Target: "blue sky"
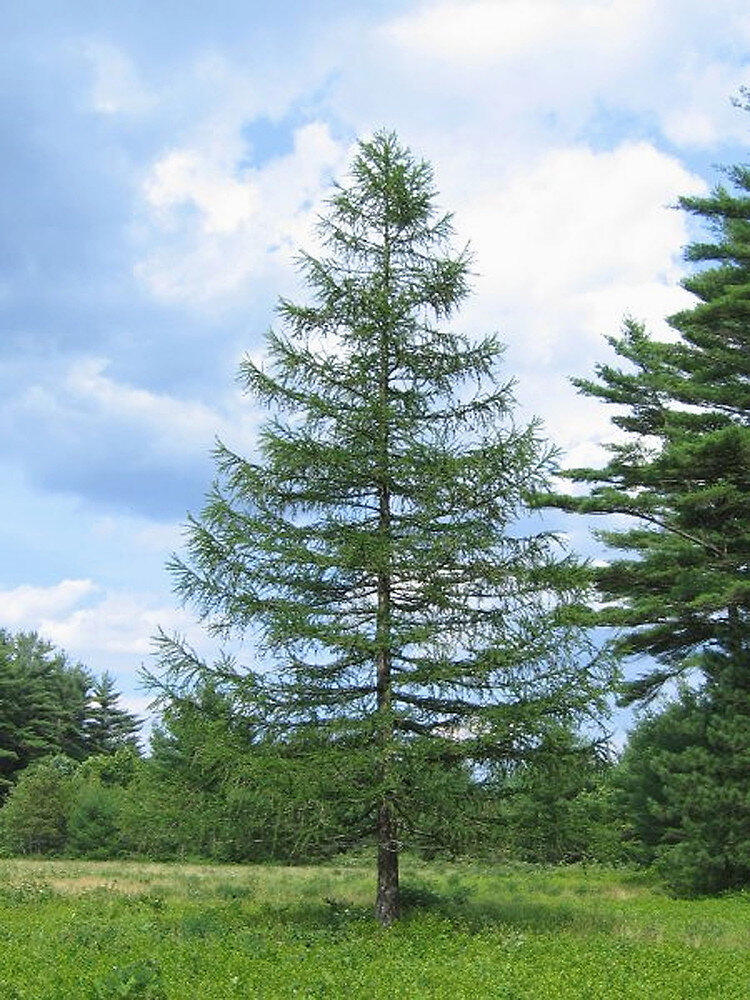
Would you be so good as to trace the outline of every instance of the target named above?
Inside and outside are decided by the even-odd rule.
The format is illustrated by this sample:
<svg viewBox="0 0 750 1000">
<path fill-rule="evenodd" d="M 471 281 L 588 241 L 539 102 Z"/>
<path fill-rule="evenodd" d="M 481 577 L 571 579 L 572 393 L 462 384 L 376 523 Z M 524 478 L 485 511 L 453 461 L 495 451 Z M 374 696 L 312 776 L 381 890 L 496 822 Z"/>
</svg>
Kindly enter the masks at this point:
<svg viewBox="0 0 750 1000">
<path fill-rule="evenodd" d="M 292 262 L 298 247 L 315 248 L 314 221 L 332 177 L 343 175 L 355 140 L 385 126 L 433 164 L 443 207 L 454 212 L 458 242 L 471 241 L 476 257 L 475 293 L 457 323 L 468 331 L 496 330 L 507 344 L 507 373 L 516 375 L 523 412 L 538 413 L 572 464 L 595 460 L 610 432 L 606 415 L 594 402 L 578 398 L 566 380 L 608 356 L 603 335 L 617 332 L 627 312 L 665 334 L 664 317 L 690 301 L 679 285 L 691 222 L 672 208 L 679 195 L 704 191 L 719 179 L 715 165 L 747 160 L 750 119 L 729 101 L 750 79 L 750 10 L 745 0 L 511 0 L 234 3 L 6 0 L 0 44 L 0 476 L 0 626 L 37 630 L 95 671 L 111 670 L 132 708 L 146 705 L 136 679 L 158 625 L 203 643 L 192 616 L 175 601 L 163 563 L 178 548 L 187 510 L 198 510 L 213 473 L 209 452 L 216 435 L 235 447 L 251 451 L 259 414 L 238 392 L 233 376 L 242 353 L 260 351 L 278 295 L 303 296 Z M 589 547 L 585 528 L 572 526 L 573 545 Z"/>
</svg>

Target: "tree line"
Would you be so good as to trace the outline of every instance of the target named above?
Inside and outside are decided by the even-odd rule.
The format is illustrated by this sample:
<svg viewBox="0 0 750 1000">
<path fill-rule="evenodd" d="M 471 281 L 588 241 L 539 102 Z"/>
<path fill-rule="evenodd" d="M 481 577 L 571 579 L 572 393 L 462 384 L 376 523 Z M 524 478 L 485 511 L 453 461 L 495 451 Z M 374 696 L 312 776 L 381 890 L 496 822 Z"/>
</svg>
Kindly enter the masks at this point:
<svg viewBox="0 0 750 1000">
<path fill-rule="evenodd" d="M 225 658 L 206 664 L 176 637 L 159 636 L 161 670 L 153 678 L 164 714 L 149 761 L 136 762 L 127 780 L 96 779 L 127 816 L 153 793 L 169 815 L 169 788 L 201 806 L 189 815 L 201 830 L 169 839 L 155 814 L 148 820 L 166 839 L 144 850 L 237 851 L 236 858 L 325 854 L 370 841 L 378 848 L 376 915 L 386 925 L 399 916 L 399 854 L 403 847 L 461 852 L 505 849 L 530 858 L 546 850 L 557 859 L 617 854 L 611 831 L 642 861 L 655 861 L 680 891 L 712 891 L 746 885 L 750 868 L 748 606 L 750 444 L 748 318 L 750 311 L 750 170 L 737 166 L 710 196 L 680 202 L 711 230 L 711 239 L 691 244 L 686 255 L 701 266 L 685 283 L 696 304 L 669 319 L 675 338 L 656 341 L 634 320 L 610 343 L 620 360 L 575 381 L 580 391 L 613 405 L 616 434 L 603 467 L 568 470 L 572 493 L 551 489 L 561 461 L 537 424 L 518 421 L 511 380 L 501 374 L 502 345 L 493 337 L 471 339 L 449 327 L 469 289 L 471 254 L 451 247 L 451 218 L 436 209 L 432 169 L 385 131 L 359 146 L 346 184 L 337 185 L 320 222 L 321 253 L 299 258 L 311 301 L 279 303 L 282 331 L 268 334 L 264 361 L 244 360 L 239 375 L 248 394 L 271 411 L 252 459 L 218 445 L 216 478 L 203 510 L 189 520 L 187 552 L 170 563 L 178 594 L 197 609 L 214 636 L 248 638 L 270 667 Z M 616 767 L 601 758 L 592 728 L 612 694 L 641 706 L 671 696 L 668 706 L 642 718 Z M 599 534 L 613 556 L 599 568 L 576 557 L 537 512 L 548 507 L 608 518 Z M 636 680 L 623 681 L 619 663 L 646 655 L 655 666 Z M 71 789 L 88 773 L 85 763 L 70 775 Z M 596 628 L 616 629 L 615 640 L 601 642 Z M 183 830 L 186 819 L 173 815 L 171 830 Z"/>
<path fill-rule="evenodd" d="M 71 662 L 66 654 L 33 632 L 12 633 L 0 628 L 0 802 L 7 795 L 19 773 L 41 758 L 59 754 L 77 762 L 91 756 L 110 753 L 124 746 L 135 745 L 141 721 L 120 706 L 113 676 L 107 673 L 97 677 L 81 664 Z"/>
<path fill-rule="evenodd" d="M 0 813 L 0 848 L 8 853 L 51 853 L 91 858 L 140 857 L 154 860 L 203 859 L 226 862 L 314 862 L 368 843 L 368 831 L 358 804 L 370 775 L 364 757 L 355 769 L 345 753 L 321 740 L 314 757 L 307 741 L 280 745 L 264 739 L 238 705 L 233 693 L 212 682 L 165 704 L 147 756 L 131 743 L 78 761 L 58 752 L 42 756 L 20 774 Z M 422 765 L 404 779 L 404 796 L 411 818 L 411 847 L 425 856 L 502 858 L 547 863 L 621 859 L 621 826 L 611 805 L 611 761 L 607 753 L 570 730 L 554 727 L 523 758 L 492 766 L 480 775 L 462 763 Z"/>
<path fill-rule="evenodd" d="M 344 753 L 322 741 L 314 754 L 307 742 L 279 745 L 261 738 L 229 689 L 212 682 L 165 703 L 147 755 L 130 741 L 78 761 L 54 751 L 41 756 L 20 773 L 0 813 L 0 852 L 15 854 L 43 853 L 97 859 L 131 857 L 158 860 L 210 860 L 218 862 L 312 863 L 372 842 L 357 805 L 369 777 L 365 759 L 355 769 Z M 539 864 L 591 862 L 655 865 L 676 892 L 691 894 L 736 886 L 736 879 L 715 878 L 719 858 L 736 865 L 731 844 L 742 845 L 742 812 L 716 812 L 705 827 L 689 823 L 684 808 L 696 791 L 694 772 L 685 772 L 681 784 L 673 755 L 702 750 L 696 724 L 707 722 L 699 693 L 685 691 L 681 699 L 645 716 L 635 728 L 620 758 L 571 729 L 554 725 L 535 743 L 478 773 L 461 763 L 421 766 L 405 780 L 402 800 L 411 815 L 410 848 L 423 856 L 515 861 Z M 706 788 L 719 798 L 732 792 L 721 779 Z M 742 765 L 724 758 L 723 770 Z"/>
</svg>

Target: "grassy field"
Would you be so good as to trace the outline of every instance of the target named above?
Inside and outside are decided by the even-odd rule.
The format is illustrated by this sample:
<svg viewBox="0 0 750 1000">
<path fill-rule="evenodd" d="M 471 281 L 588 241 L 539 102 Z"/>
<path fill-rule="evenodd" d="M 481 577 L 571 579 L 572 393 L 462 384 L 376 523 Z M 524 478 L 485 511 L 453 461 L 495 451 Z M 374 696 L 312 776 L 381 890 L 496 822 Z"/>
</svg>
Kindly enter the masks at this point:
<svg viewBox="0 0 750 1000">
<path fill-rule="evenodd" d="M 333 866 L 305 868 L 213 866 L 35 860 L 0 860 L 0 999 L 5 1000 L 216 1000 L 220 998 L 423 998 L 515 1000 L 627 1000 L 747 999 L 750 995 L 750 896 L 741 894 L 707 901 L 671 900 L 643 875 L 594 868 L 542 869 L 408 861 L 403 865 L 407 917 L 390 931 L 377 927 L 371 917 L 372 869 L 365 861 L 350 859 Z"/>
</svg>

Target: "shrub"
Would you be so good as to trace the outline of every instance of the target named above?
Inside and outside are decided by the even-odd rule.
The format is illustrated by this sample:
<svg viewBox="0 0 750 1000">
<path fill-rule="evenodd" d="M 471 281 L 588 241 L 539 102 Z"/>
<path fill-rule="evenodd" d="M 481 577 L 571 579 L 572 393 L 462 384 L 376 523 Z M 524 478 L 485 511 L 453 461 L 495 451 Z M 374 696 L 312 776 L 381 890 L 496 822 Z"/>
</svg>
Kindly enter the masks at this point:
<svg viewBox="0 0 750 1000">
<path fill-rule="evenodd" d="M 23 771 L 0 812 L 0 841 L 5 851 L 16 854 L 43 853 L 54 853 L 63 849 L 67 835 L 68 818 L 73 796 L 73 784 L 77 763 L 62 755 L 45 758 L 31 765 Z"/>
<path fill-rule="evenodd" d="M 119 798 L 117 789 L 100 785 L 85 785 L 80 788 L 73 802 L 68 823 L 67 847 L 73 854 L 94 859 L 110 858 L 122 853 L 123 845 L 119 830 Z"/>
</svg>

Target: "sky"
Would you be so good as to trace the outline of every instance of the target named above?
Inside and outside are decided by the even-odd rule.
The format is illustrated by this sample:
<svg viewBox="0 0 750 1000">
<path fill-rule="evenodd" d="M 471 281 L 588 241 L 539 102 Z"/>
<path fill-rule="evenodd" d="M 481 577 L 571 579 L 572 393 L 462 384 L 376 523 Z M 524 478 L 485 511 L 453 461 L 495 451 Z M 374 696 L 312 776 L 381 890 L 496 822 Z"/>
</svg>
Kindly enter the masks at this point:
<svg viewBox="0 0 750 1000">
<path fill-rule="evenodd" d="M 211 653 L 195 615 L 175 598 L 165 562 L 182 548 L 186 513 L 199 511 L 213 475 L 211 451 L 216 438 L 250 455 L 262 415 L 234 379 L 242 354 L 260 352 L 279 296 L 305 300 L 294 254 L 315 246 L 315 223 L 334 178 L 343 178 L 357 141 L 384 127 L 433 165 L 440 207 L 453 212 L 457 247 L 470 242 L 475 256 L 473 293 L 453 325 L 469 333 L 497 332 L 507 346 L 504 375 L 516 377 L 520 412 L 539 415 L 570 466 L 599 461 L 612 431 L 605 407 L 577 395 L 568 380 L 611 358 L 605 336 L 618 334 L 626 314 L 644 321 L 655 336 L 669 336 L 664 318 L 692 301 L 679 282 L 688 273 L 682 250 L 696 234 L 695 222 L 674 207 L 679 196 L 706 192 L 722 179 L 719 166 L 748 160 L 750 118 L 730 100 L 750 81 L 750 7 L 745 0 L 313 0 L 220 0 L 212 4 L 188 0 L 4 0 L 0 64 L 0 628 L 37 631 L 95 673 L 113 672 L 126 706 L 143 713 L 150 698 L 138 681 L 142 664 L 153 670 L 153 636 L 160 627 Z M 573 548 L 591 553 L 588 527 L 574 523 L 569 529 Z"/>
</svg>

